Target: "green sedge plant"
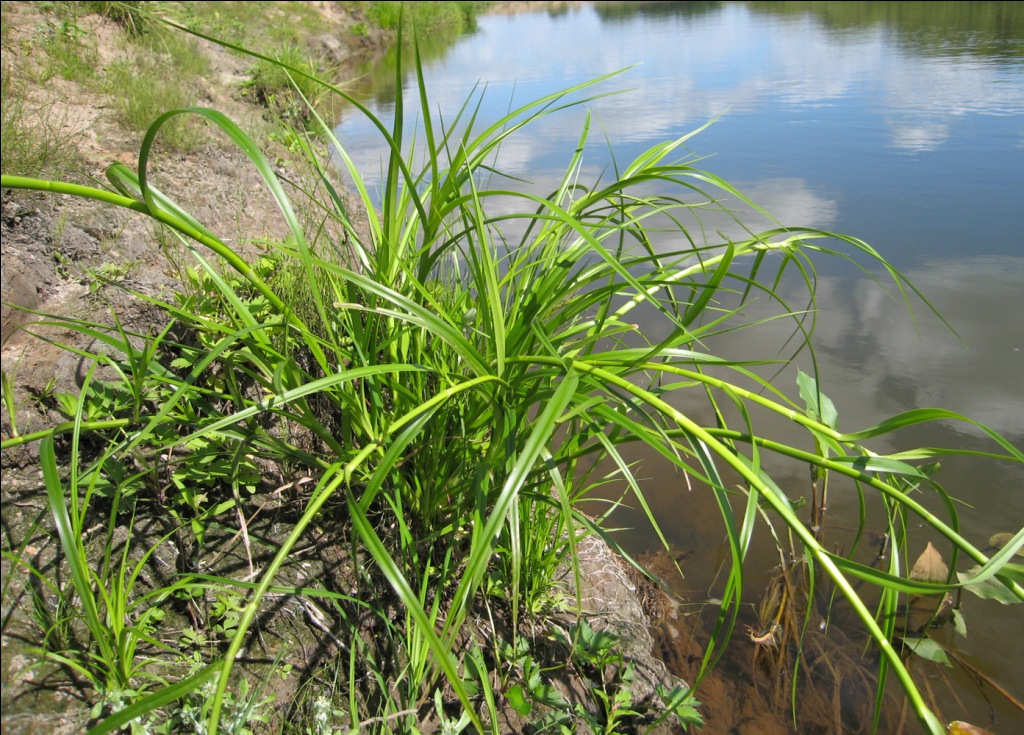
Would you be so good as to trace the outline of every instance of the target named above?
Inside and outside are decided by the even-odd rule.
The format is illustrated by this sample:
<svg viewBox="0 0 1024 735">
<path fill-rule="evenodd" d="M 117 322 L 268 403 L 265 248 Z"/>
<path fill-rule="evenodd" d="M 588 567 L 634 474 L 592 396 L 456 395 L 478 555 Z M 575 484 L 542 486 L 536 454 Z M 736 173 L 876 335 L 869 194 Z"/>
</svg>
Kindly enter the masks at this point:
<svg viewBox="0 0 1024 735">
<path fill-rule="evenodd" d="M 524 191 L 500 174 L 499 147 L 540 119 L 592 101 L 611 74 L 526 104 L 484 124 L 477 95 L 468 99 L 444 128 L 434 123 L 417 56 L 420 132 L 412 146 L 402 99 L 389 126 L 343 91 L 266 55 L 223 44 L 303 80 L 296 93 L 311 81 L 355 107 L 376 126 L 390 153 L 378 197 L 325 121 L 309 108 L 353 186 L 366 227 L 359 227 L 328 163 L 300 136 L 313 182 L 288 189 L 249 136 L 221 113 L 205 108 L 176 109 L 159 116 L 143 139 L 136 171 L 117 163 L 107 171 L 112 190 L 3 175 L 3 186 L 81 196 L 149 216 L 178 235 L 194 255 L 207 301 L 154 302 L 193 336 L 173 353 L 142 362 L 121 338 L 127 382 L 159 387 L 161 398 L 124 417 L 82 422 L 3 441 L 5 447 L 69 432 L 108 437 L 107 455 L 196 457 L 195 445 L 226 442 L 312 478 L 293 526 L 249 592 L 223 656 L 193 676 L 148 695 L 93 729 L 105 733 L 216 678 L 206 719 L 211 734 L 219 730 L 236 660 L 278 574 L 313 526 L 334 528 L 373 563 L 369 576 L 384 581 L 403 613 L 388 622 L 394 661 L 373 653 L 370 677 L 359 675 L 355 644 L 350 652 L 349 724 L 413 732 L 435 710 L 442 687 L 478 732 L 495 732 L 498 697 L 485 650 L 467 641 L 480 610 L 505 605 L 513 636 L 521 621 L 573 603 L 558 596 L 556 573 L 563 563 L 579 577 L 577 544 L 584 533 L 608 534 L 579 505 L 607 479 L 593 469 L 608 460 L 636 506 L 649 508 L 626 448 L 643 444 L 693 478 L 717 499 L 731 555 L 717 638 L 731 634 L 742 595 L 744 561 L 761 512 L 785 528 L 817 584 L 828 584 L 853 610 L 881 655 L 882 667 L 903 685 L 916 716 L 930 733 L 943 732 L 895 648 L 891 609 L 899 594 L 934 594 L 991 581 L 1022 601 L 1021 570 L 1010 558 L 1024 543 L 1024 530 L 991 558 L 961 536 L 950 495 L 918 464 L 959 450 L 924 448 L 882 457 L 864 442 L 927 421 L 971 419 L 939 409 L 915 409 L 859 431 L 841 430 L 814 383 L 803 406 L 751 369 L 759 356 L 741 362 L 722 360 L 701 346 L 711 335 L 759 326 L 738 318 L 751 294 L 778 297 L 778 283 L 793 272 L 814 299 L 814 257 L 862 259 L 891 278 L 907 301 L 917 291 L 875 251 L 859 239 L 813 229 L 780 226 L 733 241 L 706 242 L 686 223 L 727 196 L 765 214 L 728 183 L 681 154 L 689 136 L 653 146 L 605 181 L 580 182 L 590 116 L 561 182 L 544 196 Z M 149 176 L 154 144 L 164 126 L 180 116 L 203 118 L 228 136 L 259 172 L 290 230 L 286 241 L 263 243 L 272 268 L 262 268 L 161 193 Z M 826 548 L 764 468 L 769 454 L 812 465 L 821 476 L 846 476 L 890 509 L 890 518 L 913 516 L 946 539 L 953 559 L 963 555 L 979 566 L 971 579 L 926 582 L 910 579 L 897 564 L 881 572 Z M 813 452 L 758 433 L 754 416 L 759 410 L 781 415 L 813 438 Z M 788 310 L 802 348 L 810 351 L 814 309 Z M 1022 451 L 983 426 L 992 443 L 992 460 L 1024 462 Z M 631 715 L 626 699 L 606 688 L 605 726 Z M 639 309 L 654 313 L 665 327 L 650 342 L 633 322 Z M 682 392 L 713 411 L 710 424 L 679 407 Z M 912 490 L 933 492 L 945 502 L 946 518 L 929 511 Z M 748 493 L 745 506 L 734 508 L 735 477 Z M 673 704 L 685 712 L 693 700 L 673 695 Z M 705 663 L 713 665 L 720 648 L 709 645 Z M 203 403 L 181 423 L 182 406 Z M 84 484 L 72 477 L 70 499 Z"/>
</svg>

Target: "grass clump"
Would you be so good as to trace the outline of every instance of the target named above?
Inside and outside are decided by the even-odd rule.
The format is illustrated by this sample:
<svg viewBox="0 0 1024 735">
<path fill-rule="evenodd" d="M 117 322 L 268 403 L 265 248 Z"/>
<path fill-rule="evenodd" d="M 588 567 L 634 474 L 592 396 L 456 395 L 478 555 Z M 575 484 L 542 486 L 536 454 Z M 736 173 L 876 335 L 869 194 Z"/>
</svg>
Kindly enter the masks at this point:
<svg viewBox="0 0 1024 735">
<path fill-rule="evenodd" d="M 332 78 L 333 74 L 325 60 L 319 59 L 304 51 L 297 44 L 289 43 L 270 55 L 274 61 L 261 59 L 250 69 L 250 78 L 245 85 L 245 90 L 259 103 L 267 108 L 272 119 L 278 120 L 291 127 L 304 129 L 316 123 L 314 110 L 319 109 L 326 97 L 324 87 L 314 80 Z"/>
<path fill-rule="evenodd" d="M 31 102 L 27 92 L 27 83 L 15 68 L 13 55 L 5 48 L 2 64 L 2 120 L 0 130 L 0 159 L 3 171 L 10 174 L 38 177 L 65 175 L 67 171 L 75 169 L 80 162 L 76 141 L 79 132 L 68 126 L 53 101 Z"/>
<path fill-rule="evenodd" d="M 141 36 L 152 30 L 155 26 L 153 15 L 160 12 L 172 4 L 166 3 L 144 2 L 140 0 L 124 0 L 118 1 L 96 0 L 87 0 L 81 4 L 86 12 L 94 13 L 111 19 L 132 36 Z"/>
<path fill-rule="evenodd" d="M 169 79 L 166 84 L 154 85 L 152 80 L 165 77 L 167 73 L 167 66 L 157 57 L 137 54 L 134 58 L 121 60 L 110 65 L 106 70 L 103 87 L 116 103 L 120 123 L 130 130 L 143 131 L 154 118 L 170 107 L 185 107 L 197 103 L 194 76 L 177 77 Z M 173 150 L 188 152 L 197 149 L 204 141 L 203 128 L 187 118 L 170 122 L 162 142 Z"/>
<path fill-rule="evenodd" d="M 147 7 L 122 7 L 123 3 L 98 3 L 112 8 L 99 8 L 100 12 L 110 17 L 111 12 L 124 13 L 113 18 L 125 29 L 127 36 L 122 58 L 107 67 L 101 84 L 102 90 L 114 100 L 121 124 L 130 130 L 142 132 L 160 114 L 170 108 L 183 108 L 197 103 L 201 77 L 209 73 L 210 61 L 194 39 L 184 34 L 170 31 L 156 20 L 158 10 Z M 187 119 L 177 119 L 169 123 L 163 143 L 176 151 L 189 152 L 198 148 L 205 140 L 202 127 Z"/>
<path fill-rule="evenodd" d="M 44 82 L 57 75 L 72 81 L 87 83 L 94 79 L 98 65 L 98 56 L 95 45 L 87 33 L 81 28 L 74 14 L 60 13 L 55 20 L 48 21 L 39 31 L 40 38 L 39 43 L 46 55 L 46 61 L 40 74 L 40 82 Z"/>
<path fill-rule="evenodd" d="M 458 32 L 474 29 L 476 12 L 487 3 L 473 2 L 403 2 L 381 1 L 367 3 L 367 16 L 375 24 L 386 31 L 398 31 L 403 18 L 406 23 L 411 23 L 423 33 L 444 27 Z"/>
<path fill-rule="evenodd" d="M 730 636 L 742 594 L 744 562 L 758 516 L 769 517 L 828 597 L 848 604 L 881 653 L 882 669 L 900 679 L 915 713 L 930 733 L 943 731 L 893 645 L 900 594 L 942 591 L 975 583 L 923 582 L 905 577 L 897 564 L 914 523 L 924 523 L 981 568 L 973 580 L 996 580 L 1014 600 L 1024 597 L 1009 556 L 1024 543 L 1024 532 L 991 558 L 959 535 L 954 504 L 942 518 L 924 509 L 915 493 L 948 494 L 920 462 L 948 452 L 930 447 L 880 457 L 863 442 L 928 420 L 969 420 L 937 409 L 921 409 L 860 430 L 844 430 L 814 376 L 802 376 L 797 400 L 739 363 L 706 352 L 704 339 L 750 327 L 742 303 L 752 295 L 770 296 L 790 272 L 804 280 L 812 308 L 788 311 L 796 337 L 811 351 L 815 257 L 863 258 L 885 271 L 905 293 L 914 289 L 869 246 L 853 237 L 783 225 L 733 241 L 705 238 L 693 218 L 729 197 L 757 207 L 683 151 L 688 137 L 655 145 L 602 181 L 582 181 L 589 117 L 562 179 L 542 197 L 501 176 L 500 147 L 541 118 L 589 102 L 599 79 L 532 101 L 487 124 L 478 119 L 480 99 L 471 98 L 438 128 L 418 65 L 420 132 L 409 150 L 403 101 L 387 125 L 336 86 L 320 85 L 370 116 L 390 149 L 384 180 L 373 188 L 313 107 L 309 110 L 353 183 L 367 227 L 359 227 L 327 164 L 300 139 L 315 181 L 287 190 L 250 137 L 222 114 L 208 109 L 188 113 L 216 126 L 248 155 L 287 222 L 290 236 L 250 259 L 160 193 L 149 176 L 155 142 L 180 111 L 158 116 L 143 140 L 137 172 L 117 163 L 107 173 L 115 192 L 3 175 L 3 186 L 76 194 L 139 212 L 171 228 L 197 258 L 189 289 L 170 302 L 148 297 L 171 321 L 156 337 L 69 320 L 62 325 L 103 342 L 104 352 L 84 352 L 108 376 L 59 399 L 69 420 L 54 429 L 5 439 L 5 448 L 40 440 L 49 505 L 80 598 L 84 649 L 47 653 L 82 672 L 103 695 L 136 686 L 137 698 L 124 710 L 108 706 L 96 732 L 108 732 L 215 683 L 200 714 L 209 733 L 225 730 L 231 705 L 243 698 L 235 671 L 272 594 L 332 612 L 330 634 L 340 640 L 332 698 L 306 697 L 312 715 L 337 728 L 410 733 L 427 729 L 499 732 L 503 700 L 539 727 L 637 728 L 671 712 L 695 722 L 692 691 L 663 692 L 658 713 L 645 710 L 629 694 L 632 675 L 613 634 L 584 626 L 582 599 L 565 593 L 561 569 L 581 588 L 580 544 L 590 536 L 609 536 L 581 507 L 609 478 L 625 484 L 634 505 L 649 508 L 626 448 L 640 445 L 664 457 L 717 499 L 730 556 L 717 640 Z M 766 454 L 813 466 L 817 477 L 847 477 L 866 502 L 881 502 L 891 526 L 895 563 L 881 573 L 828 550 L 766 470 Z M 144 543 L 139 560 L 103 549 L 100 565 L 78 540 L 93 499 L 104 498 L 109 528 L 141 512 L 133 499 L 155 488 L 160 502 L 151 507 L 188 563 L 143 597 L 107 593 L 107 580 L 137 582 L 157 545 Z M 146 626 L 174 595 L 200 595 L 216 590 L 218 624 L 189 632 L 193 641 L 217 633 L 221 646 L 197 649 L 198 663 L 163 686 L 144 675 L 163 656 L 162 638 Z M 205 555 L 219 556 L 218 527 L 249 539 L 252 500 L 293 494 L 288 524 L 253 571 L 201 567 Z M 290 581 L 297 551 L 315 535 L 344 548 L 342 590 L 306 579 Z M 805 432 L 810 450 L 758 434 L 756 417 L 767 410 Z M 591 702 L 569 704 L 556 685 L 571 673 L 588 677 Z M 1024 454 L 987 428 L 993 458 L 1021 462 Z M 660 321 L 656 342 L 641 333 L 633 319 L 642 309 Z M 68 473 L 58 471 L 54 441 L 68 439 Z M 597 475 L 598 459 L 612 463 L 611 475 Z M 132 645 L 117 668 L 116 645 Z"/>
<path fill-rule="evenodd" d="M 198 2 L 194 4 L 194 27 L 229 42 L 253 48 L 268 50 L 301 43 L 305 39 L 323 31 L 323 17 L 307 2 L 267 2 L 227 3 L 215 2 Z"/>
</svg>

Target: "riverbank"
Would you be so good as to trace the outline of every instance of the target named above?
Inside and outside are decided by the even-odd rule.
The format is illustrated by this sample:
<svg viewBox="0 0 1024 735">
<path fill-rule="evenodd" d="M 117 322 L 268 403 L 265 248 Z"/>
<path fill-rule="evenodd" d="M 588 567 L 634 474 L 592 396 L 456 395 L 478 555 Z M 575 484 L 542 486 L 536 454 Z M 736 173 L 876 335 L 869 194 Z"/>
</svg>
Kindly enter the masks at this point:
<svg viewBox="0 0 1024 735">
<path fill-rule="evenodd" d="M 267 65 L 218 45 L 162 27 L 157 21 L 91 13 L 89 3 L 4 3 L 4 173 L 40 177 L 55 176 L 79 182 L 102 181 L 111 162 L 134 165 L 144 130 L 164 111 L 193 104 L 221 111 L 254 137 L 279 170 L 295 175 L 296 142 L 281 124 L 303 125 L 295 112 L 302 106 L 283 75 L 270 75 Z M 101 275 L 117 275 L 123 281 L 142 271 L 159 271 L 164 256 L 132 218 L 68 199 L 52 201 L 5 193 L 4 300 L 21 307 L 51 311 L 70 298 L 97 291 Z M 169 3 L 169 17 L 197 31 L 255 48 L 342 84 L 361 66 L 384 52 L 395 42 L 396 19 L 370 17 L 370 6 L 390 3 L 273 3 L 259 7 L 238 3 Z M 215 230 L 231 232 L 237 240 L 284 234 L 268 198 L 251 195 L 263 186 L 242 153 L 222 135 L 211 133 L 194 118 L 166 125 L 156 142 L 160 171 L 172 195 Z M 471 20 L 453 3 L 439 3 L 438 23 L 447 17 L 456 34 Z M 2 318 L 5 343 L 25 314 L 4 304 Z M 333 102 L 322 96 L 325 116 Z"/>
</svg>

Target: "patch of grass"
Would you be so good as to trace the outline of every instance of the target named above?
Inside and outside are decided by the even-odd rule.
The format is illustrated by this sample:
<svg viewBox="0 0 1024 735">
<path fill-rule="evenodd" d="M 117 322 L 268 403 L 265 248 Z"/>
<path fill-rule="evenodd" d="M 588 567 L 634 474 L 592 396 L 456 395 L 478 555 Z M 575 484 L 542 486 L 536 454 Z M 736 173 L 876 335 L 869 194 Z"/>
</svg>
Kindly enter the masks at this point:
<svg viewBox="0 0 1024 735">
<path fill-rule="evenodd" d="M 397 31 L 404 12 L 406 21 L 423 33 L 444 27 L 457 33 L 474 27 L 476 11 L 483 4 L 471 2 L 402 2 L 385 0 L 366 3 L 368 7 L 366 13 L 370 20 L 384 30 Z"/>
<path fill-rule="evenodd" d="M 71 127 L 55 100 L 32 102 L 27 97 L 27 83 L 15 68 L 16 55 L 4 49 L 2 64 L 2 121 L 0 129 L 0 157 L 4 173 L 27 176 L 44 177 L 59 175 L 64 176 L 80 164 L 76 143 L 79 132 Z"/>
<path fill-rule="evenodd" d="M 41 84 L 56 76 L 61 76 L 99 94 L 110 95 L 122 124 L 131 130 L 142 131 L 158 116 L 172 106 L 187 106 L 196 102 L 197 77 L 209 72 L 209 62 L 192 37 L 174 32 L 153 20 L 153 13 L 165 9 L 166 3 L 152 9 L 149 3 L 111 3 L 59 3 L 27 44 L 24 54 L 32 54 L 35 81 Z M 46 105 L 51 114 L 40 114 L 45 107 L 26 102 L 26 69 L 17 81 L 10 59 L 18 57 L 4 49 L 4 154 L 6 171 L 8 160 L 24 159 L 10 171 L 44 173 L 29 158 L 53 160 L 52 171 L 68 163 L 65 155 L 72 146 L 74 131 L 67 131 L 59 115 L 55 118 L 52 113 L 58 105 Z M 93 38 L 83 27 L 83 16 L 94 12 L 110 17 L 126 28 L 124 57 L 99 74 L 99 57 Z M 194 150 L 203 142 L 201 127 L 183 120 L 171 122 L 162 141 L 172 149 L 186 152 Z M 31 133 L 26 132 L 30 121 L 35 121 Z"/>
<path fill-rule="evenodd" d="M 159 61 L 172 67 L 175 74 L 180 76 L 184 85 L 195 85 L 194 78 L 210 74 L 210 61 L 207 55 L 203 53 L 197 41 L 191 37 L 161 25 L 136 42 L 141 47 L 146 49 L 157 57 Z"/>
<path fill-rule="evenodd" d="M 95 13 L 113 20 L 132 36 L 141 36 L 149 32 L 154 26 L 153 16 L 171 6 L 171 3 L 155 2 L 145 2 L 137 0 L 105 1 L 99 0 L 87 0 L 81 3 L 85 12 Z"/>
<path fill-rule="evenodd" d="M 378 26 L 386 30 L 397 30 L 402 14 L 402 2 L 370 2 L 367 14 Z"/>
<path fill-rule="evenodd" d="M 99 59 L 94 40 L 79 26 L 76 15 L 65 15 L 63 19 L 48 20 L 38 31 L 39 45 L 47 56 L 41 72 L 40 81 L 44 82 L 57 75 L 74 82 L 87 83 L 95 77 Z"/>
<path fill-rule="evenodd" d="M 134 131 L 143 131 L 160 115 L 169 109 L 190 106 L 198 103 L 198 77 L 209 72 L 209 59 L 199 48 L 195 40 L 181 33 L 170 32 L 165 26 L 154 27 L 142 37 L 133 38 L 125 50 L 125 57 L 107 68 L 102 84 L 103 90 L 115 101 L 122 124 Z M 162 143 L 177 151 L 188 152 L 195 150 L 204 140 L 202 127 L 183 117 L 174 120 L 165 128 Z"/>
<path fill-rule="evenodd" d="M 290 68 L 319 79 L 331 78 L 332 74 L 325 61 L 314 57 L 295 44 L 290 43 L 269 54 L 277 63 L 260 60 L 250 69 L 250 79 L 245 85 L 246 92 L 269 110 L 272 118 L 299 129 L 306 129 L 315 121 L 315 112 L 326 97 L 323 85 L 308 77 L 290 72 Z"/>
<path fill-rule="evenodd" d="M 256 43 L 260 49 L 272 49 L 300 43 L 305 39 L 322 32 L 322 15 L 306 2 L 247 2 L 243 3 L 199 2 L 194 5 L 194 28 L 228 41 L 251 47 Z"/>
<path fill-rule="evenodd" d="M 193 38 L 170 29 L 154 20 L 158 12 L 170 13 L 172 8 L 151 8 L 149 3 L 138 3 L 143 7 L 123 9 L 130 17 L 124 20 L 132 30 L 126 51 L 131 57 L 110 67 L 104 89 L 117 100 L 123 122 L 132 130 L 143 131 L 158 116 L 169 109 L 198 104 L 199 77 L 210 72 L 210 61 Z M 161 141 L 176 151 L 189 152 L 195 150 L 204 140 L 202 127 L 183 117 L 170 122 Z M 189 5 L 184 11 L 174 8 L 178 15 L 192 15 Z M 103 3 L 116 6 L 120 3 Z"/>
<path fill-rule="evenodd" d="M 103 87 L 113 100 L 121 123 L 131 130 L 141 132 L 158 116 L 169 109 L 185 107 L 196 103 L 195 92 L 187 85 L 188 81 L 167 76 L 167 68 L 158 61 L 151 58 L 123 59 L 109 66 L 104 81 Z M 203 142 L 202 127 L 182 116 L 167 125 L 161 137 L 161 143 L 172 149 L 185 152 L 195 150 Z M 158 79 L 163 80 L 159 85 L 154 82 Z"/>
</svg>

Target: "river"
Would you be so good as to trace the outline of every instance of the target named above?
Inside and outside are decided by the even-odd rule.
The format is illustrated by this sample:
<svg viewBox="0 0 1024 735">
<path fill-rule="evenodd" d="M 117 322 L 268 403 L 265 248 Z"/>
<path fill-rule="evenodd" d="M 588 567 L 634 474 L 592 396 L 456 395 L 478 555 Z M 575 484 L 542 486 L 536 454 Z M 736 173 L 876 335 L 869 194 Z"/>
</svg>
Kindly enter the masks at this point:
<svg viewBox="0 0 1024 735">
<path fill-rule="evenodd" d="M 595 124 L 582 175 L 595 177 L 609 164 L 608 145 L 618 161 L 628 161 L 652 145 L 714 122 L 687 143 L 704 167 L 727 179 L 782 222 L 851 234 L 871 244 L 916 285 L 949 325 L 914 298 L 914 314 L 853 265 L 819 259 L 817 351 L 824 389 L 838 408 L 841 428 L 862 428 L 894 413 L 920 407 L 943 407 L 969 416 L 1001 433 L 1019 448 L 1024 441 L 1024 2 L 936 3 L 665 2 L 661 3 L 530 3 L 532 12 L 481 17 L 478 29 L 452 43 L 424 44 L 425 82 L 433 109 L 451 118 L 478 84 L 486 86 L 478 117 L 495 120 L 511 107 L 612 71 L 629 69 L 600 88 L 619 93 L 591 101 Z M 705 494 L 680 492 L 682 478 L 644 457 L 650 499 L 672 545 L 685 558 L 683 590 L 698 601 L 715 598 L 722 538 L 705 520 L 718 512 Z M 992 534 L 1024 528 L 1024 466 L 963 457 L 944 461 L 940 480 L 960 503 L 961 533 L 981 548 Z M 968 636 L 944 636 L 941 641 L 1019 699 L 1024 697 L 1024 621 L 1021 609 L 966 595 L 962 601 Z M 582 110 L 571 110 L 545 121 L 501 150 L 500 167 L 543 192 L 558 180 L 579 138 Z M 956 666 L 946 682 L 935 684 L 940 702 L 963 700 L 949 712 L 998 732 L 1024 732 L 1024 715 Z M 933 423 L 874 446 L 879 452 L 922 445 L 992 450 L 981 431 L 963 423 Z M 337 132 L 367 178 L 383 165 L 379 137 L 357 114 L 344 112 Z M 711 347 L 718 355 L 740 357 L 781 355 L 782 332 L 771 328 L 721 337 Z M 379 68 L 354 85 L 376 116 L 388 121 L 394 112 L 393 72 Z M 855 522 L 856 494 L 839 487 L 829 501 L 835 543 L 850 543 L 843 531 Z M 636 553 L 653 550 L 642 516 L 623 512 L 615 516 L 623 546 Z M 791 488 L 807 485 L 806 469 L 778 467 Z M 752 558 L 772 559 L 772 539 L 761 532 Z M 753 599 L 772 566 L 751 564 Z M 792 370 L 779 375 L 778 386 L 796 396 Z M 920 536 L 909 551 L 913 558 L 932 537 Z M 404 91 L 414 106 L 415 84 L 407 78 Z"/>
</svg>

